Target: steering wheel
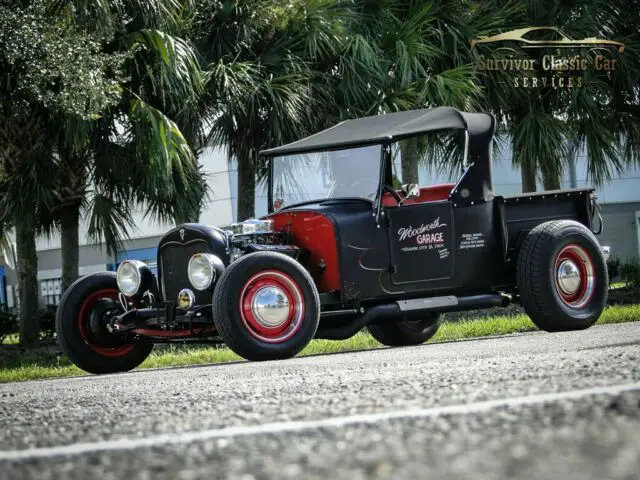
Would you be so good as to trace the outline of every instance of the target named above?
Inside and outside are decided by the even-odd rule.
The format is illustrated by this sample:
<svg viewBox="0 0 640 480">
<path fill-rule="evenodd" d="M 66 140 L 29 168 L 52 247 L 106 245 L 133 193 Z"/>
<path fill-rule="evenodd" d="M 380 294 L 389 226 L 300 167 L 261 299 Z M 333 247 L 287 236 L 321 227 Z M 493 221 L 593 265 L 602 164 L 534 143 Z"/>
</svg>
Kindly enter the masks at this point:
<svg viewBox="0 0 640 480">
<path fill-rule="evenodd" d="M 386 192 L 390 193 L 394 198 L 397 201 L 398 205 L 402 202 L 402 198 L 398 192 L 388 184 L 384 184 L 383 189 Z"/>
</svg>

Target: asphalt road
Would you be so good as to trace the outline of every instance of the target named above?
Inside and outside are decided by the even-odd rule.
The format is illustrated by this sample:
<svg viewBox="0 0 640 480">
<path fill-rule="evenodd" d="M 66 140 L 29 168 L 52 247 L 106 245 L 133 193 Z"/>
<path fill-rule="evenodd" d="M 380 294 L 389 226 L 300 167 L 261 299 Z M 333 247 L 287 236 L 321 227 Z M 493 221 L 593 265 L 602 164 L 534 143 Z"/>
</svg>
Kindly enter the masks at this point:
<svg viewBox="0 0 640 480">
<path fill-rule="evenodd" d="M 640 479 L 640 323 L 593 327 L 587 331 L 556 334 L 539 333 L 402 348 L 300 358 L 280 362 L 244 363 L 135 372 L 124 374 L 0 385 L 0 478 L 156 479 L 237 478 L 245 480 L 269 478 L 469 478 Z"/>
</svg>

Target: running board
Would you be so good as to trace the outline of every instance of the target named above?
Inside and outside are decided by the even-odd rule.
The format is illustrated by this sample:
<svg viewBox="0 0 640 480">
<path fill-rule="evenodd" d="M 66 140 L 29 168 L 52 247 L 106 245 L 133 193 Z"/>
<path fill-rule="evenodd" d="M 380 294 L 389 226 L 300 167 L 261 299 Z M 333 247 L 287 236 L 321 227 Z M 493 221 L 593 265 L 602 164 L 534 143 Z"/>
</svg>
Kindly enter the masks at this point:
<svg viewBox="0 0 640 480">
<path fill-rule="evenodd" d="M 498 294 L 482 294 L 480 295 L 467 296 L 463 297 L 447 296 L 433 297 L 405 300 L 395 302 L 402 313 L 409 314 L 424 312 L 435 312 L 442 313 L 447 312 L 507 306 L 510 302 L 509 297 Z"/>
<path fill-rule="evenodd" d="M 416 310 L 424 310 L 426 309 L 431 310 L 446 307 L 450 307 L 458 305 L 458 297 L 454 296 L 444 296 L 440 297 L 435 297 L 416 299 L 396 301 L 396 302 L 401 312 L 408 312 Z"/>
<path fill-rule="evenodd" d="M 499 294 L 482 294 L 463 297 L 449 296 L 431 297 L 398 301 L 386 304 L 372 306 L 359 315 L 337 326 L 326 326 L 321 324 L 316 333 L 315 338 L 322 339 L 343 340 L 351 337 L 363 328 L 372 323 L 380 321 L 392 321 L 403 316 L 411 316 L 429 313 L 440 313 L 507 306 L 510 302 L 510 298 Z M 329 317 L 331 312 L 323 312 L 321 319 Z"/>
</svg>

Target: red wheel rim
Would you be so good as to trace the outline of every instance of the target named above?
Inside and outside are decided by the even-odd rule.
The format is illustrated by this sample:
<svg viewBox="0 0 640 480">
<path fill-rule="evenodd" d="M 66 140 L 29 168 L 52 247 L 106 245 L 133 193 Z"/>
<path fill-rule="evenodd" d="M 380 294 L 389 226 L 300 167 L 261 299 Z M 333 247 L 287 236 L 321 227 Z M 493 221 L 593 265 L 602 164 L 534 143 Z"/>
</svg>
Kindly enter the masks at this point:
<svg viewBox="0 0 640 480">
<path fill-rule="evenodd" d="M 104 299 L 118 299 L 118 289 L 104 289 L 92 293 L 82 303 L 78 317 L 78 326 L 81 337 L 88 346 L 97 353 L 104 356 L 113 357 L 118 357 L 129 353 L 135 346 L 131 344 L 126 344 L 115 347 L 106 347 L 96 344 L 96 340 L 89 330 L 88 325 L 90 315 L 97 301 Z"/>
<path fill-rule="evenodd" d="M 590 256 L 584 248 L 576 244 L 569 244 L 562 248 L 556 257 L 554 268 L 554 283 L 555 289 L 559 297 L 566 306 L 575 309 L 580 309 L 587 305 L 593 294 L 595 289 L 595 272 Z"/>
<path fill-rule="evenodd" d="M 288 275 L 276 270 L 267 270 L 254 275 L 248 279 L 241 291 L 239 305 L 241 319 L 248 332 L 257 339 L 267 343 L 281 343 L 292 337 L 300 327 L 302 323 L 305 309 L 303 295 L 297 283 Z"/>
</svg>

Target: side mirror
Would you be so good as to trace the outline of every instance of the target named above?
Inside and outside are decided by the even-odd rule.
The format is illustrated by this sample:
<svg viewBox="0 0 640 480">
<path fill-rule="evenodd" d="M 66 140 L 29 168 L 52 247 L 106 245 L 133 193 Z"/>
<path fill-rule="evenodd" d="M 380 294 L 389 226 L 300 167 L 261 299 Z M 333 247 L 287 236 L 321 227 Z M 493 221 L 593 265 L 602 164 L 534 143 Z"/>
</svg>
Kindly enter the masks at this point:
<svg viewBox="0 0 640 480">
<path fill-rule="evenodd" d="M 402 185 L 402 190 L 405 194 L 405 197 L 401 200 L 400 204 L 401 204 L 407 200 L 413 198 L 418 198 L 420 195 L 420 189 L 418 184 L 411 183 L 409 184 Z"/>
</svg>

